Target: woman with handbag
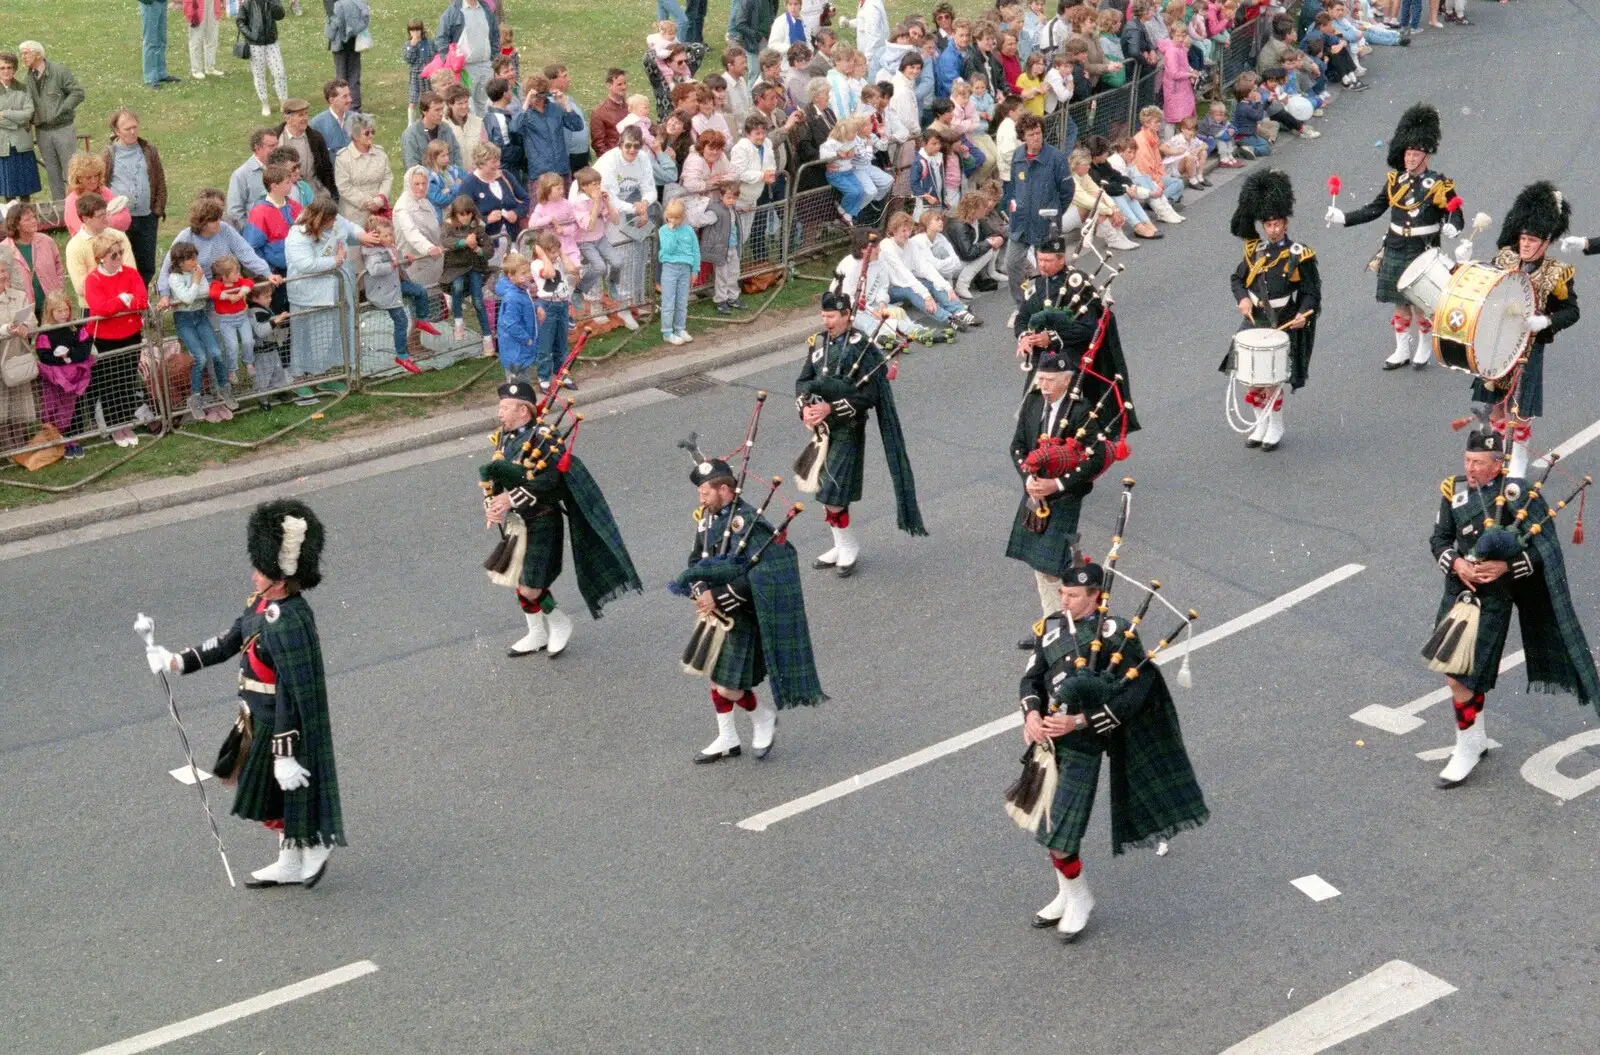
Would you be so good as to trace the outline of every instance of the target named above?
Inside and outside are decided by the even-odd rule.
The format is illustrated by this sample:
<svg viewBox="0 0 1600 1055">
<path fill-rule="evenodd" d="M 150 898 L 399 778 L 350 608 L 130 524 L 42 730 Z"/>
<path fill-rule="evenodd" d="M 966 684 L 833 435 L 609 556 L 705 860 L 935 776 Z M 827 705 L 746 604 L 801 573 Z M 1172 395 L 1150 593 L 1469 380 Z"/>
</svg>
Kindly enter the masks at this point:
<svg viewBox="0 0 1600 1055">
<path fill-rule="evenodd" d="M 99 401 L 105 424 L 112 429 L 112 440 L 120 447 L 136 447 L 139 441 L 132 428 L 143 397 L 139 372 L 139 352 L 144 326 L 144 314 L 149 305 L 146 284 L 136 269 L 124 261 L 123 239 L 108 229 L 95 238 L 92 244 L 96 265 L 85 278 L 85 302 L 93 321 L 89 323 L 90 337 L 94 344 L 96 364 L 90 394 Z"/>
<path fill-rule="evenodd" d="M 28 346 L 27 338 L 35 322 L 32 299 L 24 290 L 11 288 L 11 268 L 0 266 L 0 451 L 10 451 L 27 445 L 38 416 L 34 389 L 38 371 L 38 361 Z"/>
<path fill-rule="evenodd" d="M 262 117 L 269 117 L 273 112 L 268 103 L 266 76 L 270 69 L 274 89 L 281 104 L 287 97 L 287 81 L 281 51 L 279 47 L 277 23 L 285 18 L 285 11 L 281 0 L 240 0 L 239 14 L 236 19 L 238 36 L 234 44 L 234 57 L 249 60 L 255 89 L 262 106 Z"/>
<path fill-rule="evenodd" d="M 366 0 L 323 0 L 327 18 L 324 35 L 333 58 L 334 78 L 345 80 L 349 86 L 352 109 L 358 112 L 362 110 L 361 76 L 361 53 L 371 47 L 370 22 L 370 9 Z"/>
</svg>

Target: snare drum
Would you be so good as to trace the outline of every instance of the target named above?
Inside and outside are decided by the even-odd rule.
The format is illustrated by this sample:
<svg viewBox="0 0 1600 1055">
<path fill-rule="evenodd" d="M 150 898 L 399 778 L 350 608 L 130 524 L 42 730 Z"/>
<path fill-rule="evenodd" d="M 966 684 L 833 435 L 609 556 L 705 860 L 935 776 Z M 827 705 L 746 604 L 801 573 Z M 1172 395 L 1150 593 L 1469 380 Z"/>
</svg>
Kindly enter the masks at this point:
<svg viewBox="0 0 1600 1055">
<path fill-rule="evenodd" d="M 1487 380 L 1503 379 L 1522 361 L 1531 345 L 1532 334 L 1527 327 L 1527 318 L 1535 312 L 1534 292 L 1527 276 L 1519 270 L 1501 270 L 1479 262 L 1458 267 L 1433 314 L 1435 358 L 1443 365 L 1467 371 Z"/>
<path fill-rule="evenodd" d="M 1265 328 L 1252 328 L 1237 332 L 1233 339 L 1235 377 L 1240 383 L 1253 387 L 1283 384 L 1290 379 L 1290 338 L 1286 332 Z"/>
<path fill-rule="evenodd" d="M 1453 266 L 1449 257 L 1436 248 L 1429 248 L 1420 254 L 1403 272 L 1397 284 L 1398 291 L 1415 306 L 1431 314 L 1446 294 L 1452 277 Z"/>
</svg>

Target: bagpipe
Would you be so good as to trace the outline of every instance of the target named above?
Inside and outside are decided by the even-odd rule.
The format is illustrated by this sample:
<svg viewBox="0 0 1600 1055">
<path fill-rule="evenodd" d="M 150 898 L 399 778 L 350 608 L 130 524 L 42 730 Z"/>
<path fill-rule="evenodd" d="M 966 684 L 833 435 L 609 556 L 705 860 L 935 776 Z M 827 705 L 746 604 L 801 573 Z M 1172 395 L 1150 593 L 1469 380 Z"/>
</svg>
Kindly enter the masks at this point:
<svg viewBox="0 0 1600 1055">
<path fill-rule="evenodd" d="M 1572 537 L 1575 545 L 1583 543 L 1583 508 L 1592 478 L 1586 474 L 1566 498 L 1544 508 L 1544 515 L 1535 518 L 1531 512 L 1559 458 L 1552 454 L 1540 479 L 1525 486 L 1514 479 L 1505 481 L 1491 507 L 1476 494 L 1484 514 L 1481 534 L 1464 559 L 1473 564 L 1492 560 L 1509 562 L 1522 555 L 1555 520 L 1558 514 L 1575 500 L 1580 502 Z M 1473 675 L 1481 605 L 1475 590 L 1463 589 L 1420 651 L 1430 670 L 1449 675 Z"/>
<path fill-rule="evenodd" d="M 511 494 L 513 510 L 537 502 L 537 497 L 528 486 L 553 467 L 557 473 L 566 473 L 571 465 L 573 449 L 584 415 L 575 411 L 575 401 L 569 397 L 557 403 L 556 398 L 562 383 L 583 347 L 584 337 L 580 337 L 551 380 L 549 389 L 534 409 L 532 433 L 515 457 L 503 458 L 499 454 L 480 469 L 480 486 L 483 490 L 486 518 L 497 492 Z M 516 588 L 527 547 L 527 528 L 522 516 L 507 514 L 500 523 L 500 537 L 483 566 L 492 584 Z M 490 442 L 499 445 L 500 432 L 490 435 Z"/>
<path fill-rule="evenodd" d="M 1080 229 L 1073 255 L 1063 272 L 1064 280 L 1061 288 L 1045 308 L 1044 312 L 1066 312 L 1076 319 L 1081 318 L 1098 304 L 1103 317 L 1112 310 L 1111 284 L 1127 267 L 1112 262 L 1113 252 L 1109 247 L 1102 251 L 1093 241 L 1093 223 L 1087 221 Z M 1061 335 L 1045 323 L 1035 323 L 1030 318 L 1024 337 L 1043 333 L 1049 335 L 1049 347 L 1062 347 Z M 1037 350 L 1031 348 L 1019 356 L 1019 368 L 1026 373 L 1032 372 L 1037 364 Z M 1059 210 L 1041 209 L 1038 213 L 1059 231 Z M 1094 256 L 1094 267 L 1080 267 L 1079 263 L 1087 253 Z M 1097 211 L 1106 189 L 1102 183 L 1097 194 L 1094 209 Z M 1104 327 L 1102 322 L 1095 346 L 1103 339 Z"/>
<path fill-rule="evenodd" d="M 781 475 L 769 478 L 769 492 L 747 522 L 738 525 L 737 504 L 741 500 L 761 415 L 768 393 L 760 390 L 740 449 L 741 463 L 728 518 L 720 538 L 694 565 L 683 572 L 669 586 L 669 591 L 677 595 L 696 598 L 708 588 L 728 584 L 746 575 L 759 564 L 769 545 L 785 542 L 787 528 L 804 509 L 803 503 L 794 503 L 773 533 L 751 552 L 747 552 L 755 528 L 775 498 L 783 482 Z M 681 657 L 683 671 L 694 676 L 708 676 L 715 667 L 727 635 L 733 628 L 732 617 L 714 608 L 708 613 L 699 613 Z M 698 434 L 692 433 L 677 446 L 690 452 L 697 465 L 707 461 L 698 445 Z"/>
<path fill-rule="evenodd" d="M 888 321 L 886 316 L 880 320 L 849 367 L 841 376 L 820 378 L 817 382 L 817 390 L 800 401 L 800 407 L 822 403 L 832 404 L 863 391 L 882 370 L 891 381 L 897 376 L 898 359 L 910 342 L 907 338 L 885 328 Z M 802 493 L 813 494 L 820 488 L 822 472 L 826 463 L 830 442 L 830 428 L 824 420 L 811 427 L 812 435 L 792 465 L 796 488 Z M 875 347 L 883 352 L 882 359 L 871 367 L 863 370 L 868 350 Z"/>
<path fill-rule="evenodd" d="M 1162 584 L 1153 579 L 1146 583 L 1131 578 L 1117 568 L 1131 510 L 1132 478 L 1123 478 L 1121 504 L 1110 548 L 1102 565 L 1104 576 L 1094 617 L 1100 629 L 1085 649 L 1078 643 L 1078 627 L 1068 610 L 1061 613 L 1073 644 L 1067 676 L 1052 683 L 1047 702 L 1047 714 L 1092 714 L 1118 691 L 1134 683 L 1183 634 L 1186 638 L 1183 662 L 1176 679 L 1181 688 L 1191 688 L 1190 656 L 1192 649 L 1192 627 L 1200 614 L 1193 608 L 1183 612 L 1160 595 Z M 1049 812 L 1056 785 L 1056 766 L 1053 742 L 1032 745 L 1022 758 L 1023 771 L 1004 795 L 1006 812 L 1020 828 L 1032 832 L 1052 823 Z M 1177 623 L 1136 663 L 1128 662 L 1141 625 L 1156 601 L 1177 617 Z M 1125 620 L 1110 623 L 1110 606 L 1114 587 L 1119 579 L 1142 594 L 1133 615 Z M 1104 729 L 1091 726 L 1097 732 L 1109 732 L 1114 726 Z"/>
</svg>

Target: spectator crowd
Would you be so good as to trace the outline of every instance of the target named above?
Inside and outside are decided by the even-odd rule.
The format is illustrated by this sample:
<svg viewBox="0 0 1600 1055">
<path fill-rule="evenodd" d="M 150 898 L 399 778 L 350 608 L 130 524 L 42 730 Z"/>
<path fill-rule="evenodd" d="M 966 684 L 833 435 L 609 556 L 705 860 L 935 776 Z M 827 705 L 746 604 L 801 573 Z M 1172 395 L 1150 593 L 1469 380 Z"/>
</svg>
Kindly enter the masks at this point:
<svg viewBox="0 0 1600 1055">
<path fill-rule="evenodd" d="M 3 449 L 40 419 L 67 436 L 106 426 L 120 445 L 137 444 L 133 425 L 148 418 L 134 356 L 109 354 L 141 342 L 147 308 L 166 311 L 189 359 L 187 414 L 229 416 L 245 387 L 263 404 L 279 396 L 311 405 L 355 346 L 354 323 L 362 304 L 393 319 L 395 363 L 414 373 L 423 333 L 463 335 L 470 302 L 486 356 L 498 355 L 508 375 L 553 383 L 573 326 L 634 328 L 654 309 L 664 342 L 686 343 L 685 307 L 692 289 L 706 287 L 718 313 L 740 312 L 744 262 L 774 260 L 808 225 L 882 230 L 882 240 L 861 239 L 840 272 L 872 287 L 879 315 L 897 304 L 896 326 L 935 337 L 978 324 L 969 299 L 1004 282 L 1018 304 L 1032 249 L 1055 231 L 1084 228 L 1111 249 L 1130 250 L 1179 222 L 1185 189 L 1207 186 L 1208 158 L 1231 168 L 1268 155 L 1280 133 L 1309 138 L 1336 88 L 1363 91 L 1370 47 L 1405 44 L 1420 27 L 1421 0 L 1308 0 L 1295 13 L 1249 0 L 1087 1 L 1006 0 L 962 18 L 949 2 L 891 25 L 882 0 L 861 0 L 852 19 L 815 0 L 735 0 L 717 72 L 704 74 L 703 3 L 660 0 L 637 67 L 606 70 L 604 95 L 586 110 L 572 95 L 565 64 L 523 72 L 513 28 L 499 19 L 495 0 L 451 0 L 434 22 L 410 21 L 405 40 L 373 42 L 366 0 L 323 0 L 332 70 L 318 107 L 289 95 L 277 26 L 289 14 L 281 0 L 184 0 L 192 78 L 215 73 L 217 25 L 233 15 L 263 113 L 280 117 L 243 137 L 244 158 L 219 188 L 194 191 L 183 228 L 162 254 L 156 238 L 170 202 L 161 156 L 126 105 L 110 113 L 101 150 L 81 152 L 76 118 L 86 96 L 76 77 L 34 40 L 0 53 L 0 201 L 7 201 L 0 273 L 0 326 L 38 335 L 31 371 L 6 358 Z M 397 167 L 362 108 L 361 57 L 371 46 L 394 47 L 408 70 L 408 123 L 399 136 Z M 141 3 L 144 83 L 154 91 L 175 80 L 165 69 L 165 3 Z M 46 186 L 70 237 L 60 253 L 35 202 Z M 1252 67 L 1220 84 L 1221 55 L 1248 56 L 1260 44 Z M 811 205 L 786 231 L 782 206 L 797 194 Z M 1445 19 L 1466 24 L 1460 0 L 1446 0 Z M 1094 127 L 1077 125 L 1098 95 Z"/>
</svg>

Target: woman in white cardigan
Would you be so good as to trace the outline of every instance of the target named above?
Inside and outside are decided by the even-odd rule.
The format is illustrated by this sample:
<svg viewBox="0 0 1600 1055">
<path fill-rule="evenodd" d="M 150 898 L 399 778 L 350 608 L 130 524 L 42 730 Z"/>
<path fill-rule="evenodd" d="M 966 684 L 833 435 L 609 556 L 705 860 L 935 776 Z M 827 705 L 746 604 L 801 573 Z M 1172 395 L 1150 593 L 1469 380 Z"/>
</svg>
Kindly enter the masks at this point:
<svg viewBox="0 0 1600 1055">
<path fill-rule="evenodd" d="M 909 214 L 900 211 L 890 217 L 887 224 L 888 237 L 880 243 L 879 263 L 888 275 L 891 301 L 925 312 L 943 323 L 951 324 L 962 330 L 981 323 L 951 291 L 949 285 L 930 263 L 928 269 L 936 281 L 927 281 L 925 275 L 919 272 L 914 251 L 911 247 L 914 222 Z"/>
<path fill-rule="evenodd" d="M 392 208 L 397 245 L 409 279 L 425 287 L 437 287 L 442 273 L 444 249 L 436 210 L 427 198 L 428 170 L 417 164 L 406 171 L 403 189 Z"/>
</svg>

